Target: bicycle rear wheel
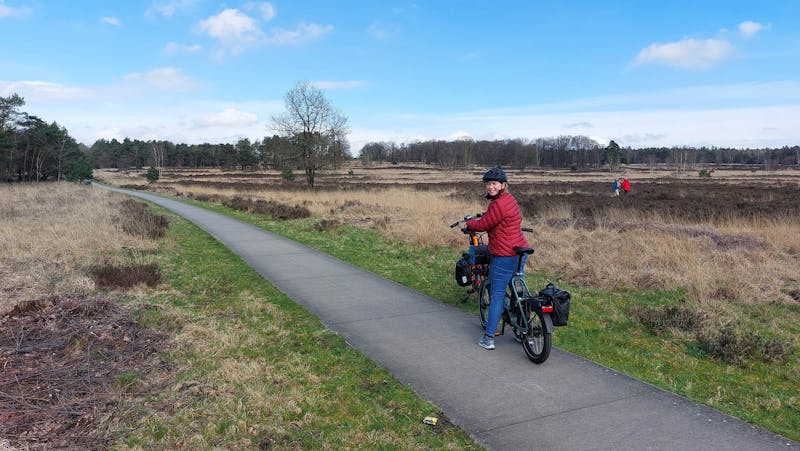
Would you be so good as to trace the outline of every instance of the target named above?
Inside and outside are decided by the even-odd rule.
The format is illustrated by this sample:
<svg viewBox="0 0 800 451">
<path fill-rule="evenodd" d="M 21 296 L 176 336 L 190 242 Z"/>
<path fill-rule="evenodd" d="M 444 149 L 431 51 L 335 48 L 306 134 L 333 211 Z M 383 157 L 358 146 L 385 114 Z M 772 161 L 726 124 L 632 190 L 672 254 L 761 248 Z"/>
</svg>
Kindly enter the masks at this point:
<svg viewBox="0 0 800 451">
<path fill-rule="evenodd" d="M 551 333 L 547 332 L 542 314 L 530 308 L 529 304 L 524 304 L 524 312 L 527 319 L 528 317 L 528 329 L 526 333 L 521 334 L 522 344 L 525 353 L 532 362 L 538 364 L 544 363 L 549 356 L 551 349 Z"/>
</svg>

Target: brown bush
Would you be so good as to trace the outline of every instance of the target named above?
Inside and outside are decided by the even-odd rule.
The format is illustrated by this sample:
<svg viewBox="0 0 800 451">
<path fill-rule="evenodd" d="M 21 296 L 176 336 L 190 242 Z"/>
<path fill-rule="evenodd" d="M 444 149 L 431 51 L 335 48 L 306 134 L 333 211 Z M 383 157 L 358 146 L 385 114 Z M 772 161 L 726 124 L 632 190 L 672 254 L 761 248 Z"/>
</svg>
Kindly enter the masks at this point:
<svg viewBox="0 0 800 451">
<path fill-rule="evenodd" d="M 758 359 L 768 362 L 774 362 L 785 363 L 793 352 L 793 344 L 791 340 L 776 338 L 764 338 L 757 332 L 729 322 L 720 327 L 710 324 L 706 325 L 698 330 L 695 337 L 700 346 L 707 354 L 720 359 L 729 364 L 741 366 L 745 366 L 749 360 Z"/>
<path fill-rule="evenodd" d="M 341 225 L 341 221 L 334 219 L 327 219 L 323 218 L 315 223 L 314 228 L 319 231 L 329 231 L 335 229 Z"/>
<path fill-rule="evenodd" d="M 695 308 L 691 308 L 685 305 L 676 305 L 653 308 L 640 305 L 634 305 L 626 309 L 628 314 L 655 335 L 660 335 L 665 332 L 670 328 L 675 328 L 680 330 L 689 331 L 696 327 L 699 322 L 698 314 Z"/>
<path fill-rule="evenodd" d="M 147 185 L 137 184 L 123 184 L 125 185 L 120 185 L 120 188 L 132 190 L 147 190 L 148 186 Z"/>
<path fill-rule="evenodd" d="M 97 286 L 104 289 L 128 289 L 140 284 L 144 284 L 150 287 L 155 287 L 161 280 L 161 273 L 157 263 L 147 263 L 145 264 L 132 264 L 119 266 L 112 264 L 94 267 L 89 271 L 92 278 Z"/>
<path fill-rule="evenodd" d="M 166 216 L 154 214 L 148 208 L 147 204 L 131 199 L 126 199 L 121 202 L 119 215 L 115 219 L 120 225 L 122 230 L 130 235 L 152 239 L 159 239 L 163 237 L 168 226 L 169 222 Z"/>
<path fill-rule="evenodd" d="M 246 199 L 239 196 L 233 196 L 222 200 L 222 204 L 230 208 L 241 211 L 269 216 L 275 219 L 297 219 L 310 217 L 311 213 L 308 208 L 298 205 L 292 206 L 273 201 L 258 199 L 259 200 Z"/>
</svg>

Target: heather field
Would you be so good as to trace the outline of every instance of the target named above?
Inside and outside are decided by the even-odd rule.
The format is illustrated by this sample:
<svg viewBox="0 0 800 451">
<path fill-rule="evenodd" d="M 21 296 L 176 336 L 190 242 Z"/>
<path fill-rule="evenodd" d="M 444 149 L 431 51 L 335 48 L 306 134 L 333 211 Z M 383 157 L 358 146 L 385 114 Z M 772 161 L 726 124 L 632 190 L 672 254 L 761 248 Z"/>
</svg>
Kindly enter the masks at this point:
<svg viewBox="0 0 800 451">
<path fill-rule="evenodd" d="M 800 302 L 800 171 L 765 172 L 753 170 L 715 170 L 710 177 L 699 177 L 697 172 L 677 174 L 671 171 L 632 167 L 619 174 L 521 170 L 510 169 L 511 192 L 518 198 L 526 222 L 536 228 L 532 243 L 537 250 L 537 257 L 531 261 L 532 268 L 584 286 L 603 289 L 630 288 L 684 289 L 689 300 L 714 310 L 717 303 L 770 304 L 792 305 Z M 460 246 L 462 237 L 445 227 L 458 218 L 485 209 L 480 181 L 481 170 L 451 171 L 428 167 L 358 166 L 322 173 L 314 190 L 307 188 L 303 180 L 284 181 L 279 172 L 227 172 L 215 170 L 166 170 L 160 181 L 148 186 L 139 171 L 98 171 L 97 176 L 114 184 L 221 203 L 263 201 L 282 206 L 283 212 L 274 214 L 295 218 L 299 213 L 288 210 L 302 208 L 312 215 L 361 227 L 376 228 L 395 240 L 422 246 Z M 610 187 L 612 176 L 627 176 L 633 181 L 631 194 L 613 197 Z"/>
<path fill-rule="evenodd" d="M 528 262 L 529 281 L 535 286 L 553 280 L 574 292 L 572 325 L 557 331 L 553 341 L 559 347 L 796 439 L 800 438 L 800 355 L 798 340 L 800 326 L 800 170 L 765 171 L 757 167 L 702 168 L 708 176 L 701 176 L 699 168 L 679 174 L 668 168 L 628 166 L 616 173 L 508 169 L 511 191 L 521 204 L 525 223 L 536 229 L 530 240 L 537 253 Z M 464 215 L 481 211 L 486 207 L 480 176 L 485 168 L 457 171 L 414 165 L 389 165 L 364 167 L 357 163 L 339 170 L 320 173 L 315 189 L 308 188 L 300 176 L 290 181 L 279 171 L 166 170 L 158 183 L 146 184 L 141 171 L 98 171 L 97 176 L 108 183 L 183 197 L 300 241 L 440 299 L 475 310 L 471 303 L 458 304 L 462 296 L 452 280 L 452 264 L 465 246 L 463 235 L 447 226 Z M 623 176 L 632 180 L 631 194 L 613 196 L 611 179 Z"/>
</svg>

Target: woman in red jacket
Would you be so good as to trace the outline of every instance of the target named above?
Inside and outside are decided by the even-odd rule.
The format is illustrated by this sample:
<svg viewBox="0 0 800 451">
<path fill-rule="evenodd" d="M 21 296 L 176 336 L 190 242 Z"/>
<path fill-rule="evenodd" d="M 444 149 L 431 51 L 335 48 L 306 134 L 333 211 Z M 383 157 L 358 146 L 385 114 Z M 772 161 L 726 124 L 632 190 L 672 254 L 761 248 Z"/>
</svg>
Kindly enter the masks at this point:
<svg viewBox="0 0 800 451">
<path fill-rule="evenodd" d="M 486 231 L 489 239 L 489 252 L 492 256 L 489 278 L 491 284 L 489 314 L 485 332 L 478 341 L 478 345 L 490 350 L 495 348 L 494 339 L 496 329 L 502 313 L 502 305 L 505 294 L 506 288 L 516 270 L 518 259 L 514 247 L 525 247 L 529 246 L 521 231 L 522 216 L 516 200 L 508 191 L 507 177 L 505 172 L 498 166 L 487 171 L 483 177 L 484 186 L 487 193 L 486 197 L 491 200 L 485 213 L 478 219 L 472 219 L 465 224 L 467 228 L 474 231 Z M 523 259 L 522 267 L 523 269 L 527 255 Z"/>
<path fill-rule="evenodd" d="M 624 178 L 621 183 L 621 187 L 623 191 L 624 194 L 628 194 L 631 189 L 631 185 L 630 182 L 628 178 Z"/>
</svg>

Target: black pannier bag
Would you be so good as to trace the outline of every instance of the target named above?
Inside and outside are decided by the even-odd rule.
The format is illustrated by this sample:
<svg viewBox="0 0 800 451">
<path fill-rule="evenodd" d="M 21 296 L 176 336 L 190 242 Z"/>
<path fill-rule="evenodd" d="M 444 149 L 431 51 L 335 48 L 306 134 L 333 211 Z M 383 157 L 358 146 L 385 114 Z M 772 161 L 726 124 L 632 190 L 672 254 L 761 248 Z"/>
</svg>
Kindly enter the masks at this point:
<svg viewBox="0 0 800 451">
<path fill-rule="evenodd" d="M 458 260 L 455 266 L 455 280 L 459 286 L 469 286 L 472 282 L 472 276 L 473 278 L 472 269 L 470 263 L 466 258 L 462 257 L 462 258 Z"/>
<path fill-rule="evenodd" d="M 554 326 L 566 326 L 568 323 L 569 311 L 570 307 L 571 293 L 560 289 L 554 283 L 548 283 L 545 288 L 539 291 L 539 296 L 547 298 L 552 302 L 554 308 L 552 317 Z"/>
</svg>

